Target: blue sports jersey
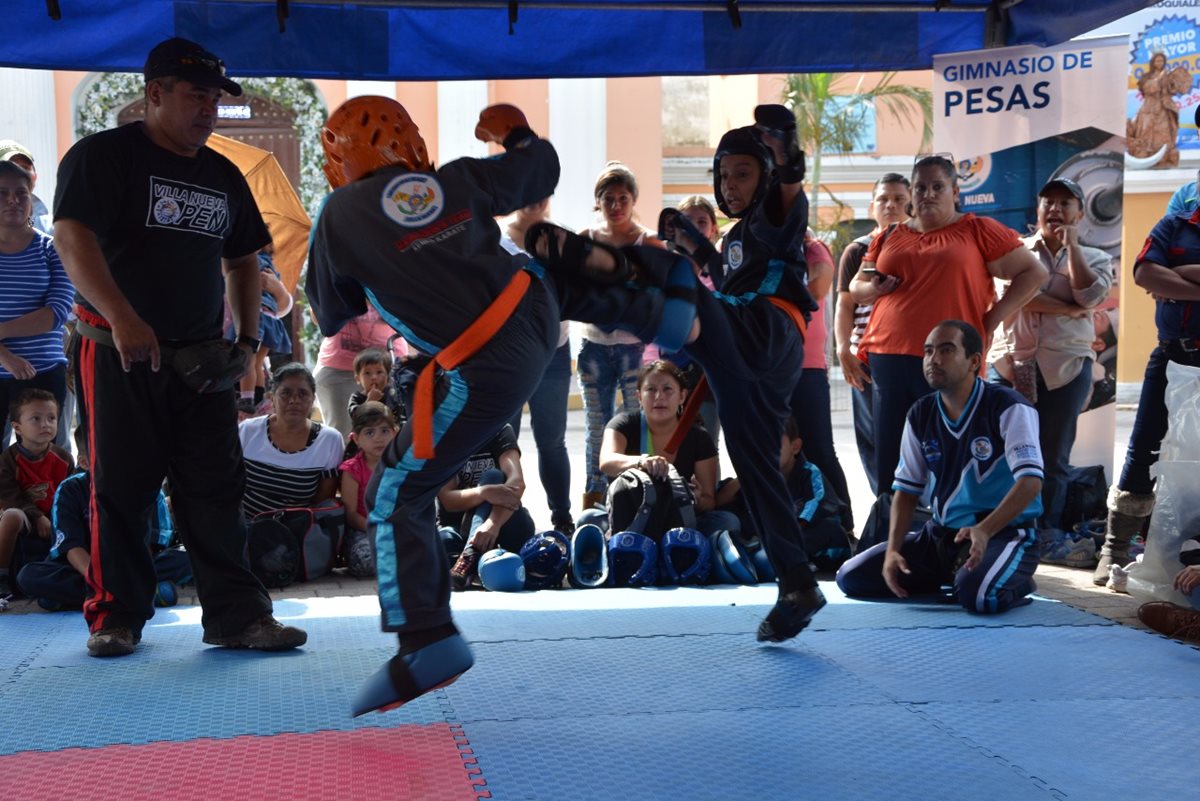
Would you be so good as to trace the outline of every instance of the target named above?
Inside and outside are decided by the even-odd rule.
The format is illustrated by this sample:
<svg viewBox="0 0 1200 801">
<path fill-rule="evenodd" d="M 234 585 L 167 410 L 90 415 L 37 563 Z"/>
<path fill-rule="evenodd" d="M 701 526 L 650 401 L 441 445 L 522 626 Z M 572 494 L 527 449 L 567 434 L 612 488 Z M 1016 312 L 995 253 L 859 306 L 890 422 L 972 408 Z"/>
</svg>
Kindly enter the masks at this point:
<svg viewBox="0 0 1200 801">
<path fill-rule="evenodd" d="M 930 483 L 934 523 L 951 529 L 973 526 L 993 511 L 1002 501 L 1018 479 L 1027 475 L 1044 479 L 1037 412 L 1032 405 L 1014 390 L 977 379 L 961 417 L 955 422 L 948 418 L 938 391 L 917 400 L 908 413 L 901 446 L 901 456 L 892 489 L 920 496 Z M 1016 527 L 1030 526 L 1042 512 L 1040 494 L 1008 525 Z"/>
</svg>

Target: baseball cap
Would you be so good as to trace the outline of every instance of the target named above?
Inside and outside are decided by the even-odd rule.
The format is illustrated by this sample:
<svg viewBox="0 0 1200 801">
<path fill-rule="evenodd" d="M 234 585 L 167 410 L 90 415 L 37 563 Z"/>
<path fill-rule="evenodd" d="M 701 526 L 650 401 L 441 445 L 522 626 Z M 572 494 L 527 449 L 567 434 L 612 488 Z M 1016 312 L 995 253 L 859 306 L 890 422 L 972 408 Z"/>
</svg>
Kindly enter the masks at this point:
<svg viewBox="0 0 1200 801">
<path fill-rule="evenodd" d="M 176 77 L 206 88 L 219 88 L 231 95 L 239 97 L 242 93 L 241 85 L 225 77 L 225 66 L 223 61 L 196 43 L 179 37 L 173 37 L 158 44 L 150 52 L 144 66 L 144 78 L 147 82 L 164 77 Z"/>
<path fill-rule="evenodd" d="M 15 156 L 24 156 L 32 163 L 34 160 L 31 152 L 17 141 L 10 139 L 0 140 L 0 161 L 9 161 Z"/>
<path fill-rule="evenodd" d="M 1066 190 L 1072 195 L 1082 204 L 1084 203 L 1084 193 L 1081 187 L 1074 181 L 1068 178 L 1058 178 L 1047 182 L 1039 191 L 1038 196 L 1040 197 L 1046 194 L 1047 190 L 1053 187 L 1059 187 Z"/>
</svg>

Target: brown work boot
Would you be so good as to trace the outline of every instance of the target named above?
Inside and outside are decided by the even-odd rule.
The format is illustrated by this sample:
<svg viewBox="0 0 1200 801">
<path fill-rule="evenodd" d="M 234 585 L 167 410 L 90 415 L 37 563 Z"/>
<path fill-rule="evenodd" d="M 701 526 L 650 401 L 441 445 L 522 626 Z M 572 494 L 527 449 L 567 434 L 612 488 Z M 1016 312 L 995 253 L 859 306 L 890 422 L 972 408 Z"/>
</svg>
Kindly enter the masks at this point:
<svg viewBox="0 0 1200 801">
<path fill-rule="evenodd" d="M 1111 565 L 1125 566 L 1129 561 L 1129 549 L 1132 539 L 1140 533 L 1153 509 L 1155 498 L 1153 494 L 1134 493 L 1119 489 L 1113 484 L 1108 495 L 1108 514 L 1106 524 L 1106 535 L 1093 576 L 1094 583 L 1098 586 L 1105 586 L 1109 580 Z"/>
<path fill-rule="evenodd" d="M 307 632 L 295 627 L 282 625 L 272 615 L 267 614 L 252 622 L 240 634 L 220 637 L 206 633 L 203 638 L 203 643 L 227 648 L 250 649 L 269 651 L 289 650 L 305 644 L 307 640 Z"/>
<path fill-rule="evenodd" d="M 464 549 L 450 570 L 451 587 L 452 591 L 463 591 L 467 589 L 473 577 L 477 577 L 477 573 L 480 556 L 473 546 L 467 545 Z"/>
<path fill-rule="evenodd" d="M 1138 618 L 1148 627 L 1171 638 L 1194 644 L 1200 644 L 1200 611 L 1190 609 L 1168 602 L 1150 602 L 1142 605 L 1138 610 Z"/>
<path fill-rule="evenodd" d="M 112 627 L 102 629 L 91 634 L 87 643 L 88 655 L 94 657 L 103 657 L 122 656 L 132 654 L 140 640 L 140 635 L 134 633 L 131 629 L 124 627 Z"/>
</svg>

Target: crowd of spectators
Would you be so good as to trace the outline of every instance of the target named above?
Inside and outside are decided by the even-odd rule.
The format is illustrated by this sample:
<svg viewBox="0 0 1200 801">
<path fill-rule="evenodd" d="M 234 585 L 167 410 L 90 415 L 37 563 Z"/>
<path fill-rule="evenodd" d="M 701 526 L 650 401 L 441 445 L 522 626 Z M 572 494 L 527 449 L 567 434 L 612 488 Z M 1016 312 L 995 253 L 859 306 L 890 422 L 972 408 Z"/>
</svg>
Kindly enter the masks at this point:
<svg viewBox="0 0 1200 801">
<path fill-rule="evenodd" d="M 1035 520 L 1024 510 L 1013 518 L 1039 533 L 1043 546 L 1062 536 L 1076 423 L 1093 390 L 1094 310 L 1109 298 L 1116 278 L 1110 255 L 1078 240 L 1086 194 L 1071 179 L 1049 179 L 1037 194 L 1036 229 L 1028 236 L 960 209 L 957 163 L 949 154 L 918 156 L 909 175 L 886 173 L 874 185 L 868 213 L 875 229 L 843 247 L 837 266 L 828 245 L 811 231 L 803 240 L 808 289 L 816 303 L 805 332 L 803 368 L 795 385 L 779 462 L 803 526 L 830 572 L 850 556 L 857 538 L 843 463 L 834 449 L 827 354 L 834 354 L 851 396 L 859 460 L 880 509 L 901 509 L 907 525 L 917 507 L 931 504 L 935 521 L 947 513 L 911 483 L 917 471 L 908 444 L 917 404 L 932 395 L 931 344 L 947 321 L 961 321 L 959 357 L 974 358 L 971 330 L 980 334 L 980 363 L 964 372 L 963 389 L 979 379 L 1010 390 L 1036 412 L 1040 508 Z M 556 351 L 528 405 L 550 520 L 536 521 L 521 502 L 527 486 L 517 443 L 523 416 L 519 413 L 437 493 L 438 520 L 459 553 L 450 579 L 457 590 L 472 585 L 480 557 L 495 546 L 515 551 L 546 524 L 569 537 L 581 512 L 606 505 L 610 481 L 631 469 L 660 481 L 676 473 L 686 485 L 702 534 L 728 531 L 751 544 L 759 538 L 734 476 L 720 476 L 718 399 L 705 389 L 702 369 L 683 351 L 665 353 L 623 331 L 587 324 L 574 360 L 566 321 Z M 36 194 L 34 155 L 17 141 L 0 143 L 0 496 L 0 599 L 23 589 L 51 608 L 84 605 L 90 556 L 76 490 L 91 493 L 88 445 L 95 425 L 74 417 L 74 385 L 68 367 L 76 291 L 55 245 L 52 215 Z M 240 509 L 246 521 L 279 510 L 342 502 L 346 516 L 343 564 L 358 576 L 374 575 L 367 488 L 386 445 L 406 423 L 416 377 L 429 361 L 372 308 L 321 342 L 314 371 L 276 358 L 293 350 L 285 318 L 294 299 L 273 268 L 269 242 L 251 253 L 258 270 L 255 282 L 261 319 L 238 390 L 237 430 L 245 476 Z M 1161 383 L 1166 362 L 1196 363 L 1198 316 L 1187 313 L 1200 295 L 1190 256 L 1200 241 L 1189 207 L 1177 198 L 1138 258 L 1136 278 L 1157 300 L 1160 345 L 1151 360 L 1128 460 L 1113 490 L 1097 581 L 1125 559 L 1154 502 L 1150 465 L 1162 436 Z M 610 161 L 594 182 L 596 222 L 581 235 L 609 247 L 647 246 L 694 254 L 697 235 L 713 250 L 720 248 L 723 220 L 707 197 L 691 196 L 660 218 L 657 232 L 639 222 L 637 178 L 626 165 Z M 572 511 L 565 431 L 573 365 L 587 425 L 582 504 Z M 885 549 L 854 561 L 848 585 L 869 594 L 900 593 L 895 559 Z M 504 248 L 519 255 L 531 227 L 549 219 L 550 197 L 500 221 Z M 191 567 L 169 554 L 179 537 L 150 535 L 158 572 L 172 581 L 191 580 Z M 56 532 L 52 525 L 57 491 L 78 468 L 87 481 L 61 496 L 71 507 Z M 246 346 L 237 308 L 225 308 L 226 338 Z M 696 257 L 697 278 L 710 292 L 717 289 L 706 266 Z M 1020 602 L 1033 569 L 1023 561 L 1015 602 Z M 73 211 L 65 206 L 67 243 L 74 246 Z M 173 532 L 170 522 L 147 520 L 148 532 Z M 684 414 L 692 393 L 703 395 L 697 414 Z M 157 517 L 169 519 L 171 481 Z M 85 308 L 84 327 L 94 339 L 97 324 Z M 937 459 L 925 452 L 926 468 L 938 473 Z M 983 548 L 953 565 L 980 561 Z"/>
</svg>

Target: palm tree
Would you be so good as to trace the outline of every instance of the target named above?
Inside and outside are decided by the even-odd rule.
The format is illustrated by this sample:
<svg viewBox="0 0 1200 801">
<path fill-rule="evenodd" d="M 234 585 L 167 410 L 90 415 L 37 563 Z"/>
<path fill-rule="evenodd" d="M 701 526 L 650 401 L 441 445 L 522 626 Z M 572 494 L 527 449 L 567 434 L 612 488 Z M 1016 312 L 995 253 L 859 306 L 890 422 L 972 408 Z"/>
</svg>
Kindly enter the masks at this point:
<svg viewBox="0 0 1200 801">
<path fill-rule="evenodd" d="M 796 117 L 798 139 L 808 158 L 808 176 L 812 189 L 810 200 L 810 221 L 817 227 L 821 185 L 820 181 L 822 152 L 851 152 L 855 146 L 858 134 L 868 115 L 878 108 L 902 124 L 912 125 L 917 111 L 921 118 L 921 150 L 927 149 L 932 140 L 933 126 L 932 94 L 929 90 L 894 82 L 897 72 L 885 72 L 873 87 L 866 89 L 867 75 L 861 74 L 851 91 L 834 92 L 834 87 L 851 76 L 843 73 L 808 73 L 787 75 L 781 102 L 791 109 Z"/>
</svg>

